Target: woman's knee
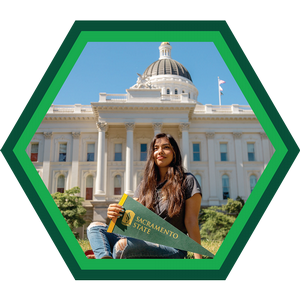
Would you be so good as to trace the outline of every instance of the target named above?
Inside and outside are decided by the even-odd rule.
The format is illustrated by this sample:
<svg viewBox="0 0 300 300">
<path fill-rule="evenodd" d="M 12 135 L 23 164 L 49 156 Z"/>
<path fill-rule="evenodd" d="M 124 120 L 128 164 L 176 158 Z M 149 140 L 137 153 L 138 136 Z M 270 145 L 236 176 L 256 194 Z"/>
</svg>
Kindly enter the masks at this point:
<svg viewBox="0 0 300 300">
<path fill-rule="evenodd" d="M 115 258 L 118 259 L 122 258 L 124 252 L 127 246 L 127 239 L 125 238 L 121 238 L 115 245 L 114 249 L 115 251 Z"/>
<path fill-rule="evenodd" d="M 127 237 L 128 238 L 124 237 L 120 239 L 119 239 L 117 243 L 115 244 L 114 249 L 114 258 L 119 259 L 124 259 L 139 258 L 141 255 L 141 248 L 145 242 L 141 240 L 136 239 Z"/>
<path fill-rule="evenodd" d="M 88 229 L 90 229 L 97 226 L 108 226 L 104 223 L 100 222 L 94 222 L 90 223 L 90 225 L 88 227 Z"/>
</svg>

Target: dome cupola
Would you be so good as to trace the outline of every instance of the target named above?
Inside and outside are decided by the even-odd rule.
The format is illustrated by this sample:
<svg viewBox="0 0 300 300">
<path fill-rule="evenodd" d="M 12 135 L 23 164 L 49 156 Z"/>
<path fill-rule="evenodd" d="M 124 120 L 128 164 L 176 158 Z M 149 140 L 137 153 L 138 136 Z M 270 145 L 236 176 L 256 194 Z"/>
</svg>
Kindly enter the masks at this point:
<svg viewBox="0 0 300 300">
<path fill-rule="evenodd" d="M 168 43 L 170 42 L 163 42 L 160 46 L 159 48 L 160 52 L 160 58 L 158 59 L 171 59 L 171 52 L 172 46 Z"/>
</svg>

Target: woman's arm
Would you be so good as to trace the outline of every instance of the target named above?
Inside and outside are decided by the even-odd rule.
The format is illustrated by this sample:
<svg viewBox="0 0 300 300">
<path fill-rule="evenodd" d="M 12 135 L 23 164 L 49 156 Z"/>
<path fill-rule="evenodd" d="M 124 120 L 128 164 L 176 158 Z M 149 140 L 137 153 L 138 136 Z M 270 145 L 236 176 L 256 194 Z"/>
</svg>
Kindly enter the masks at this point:
<svg viewBox="0 0 300 300">
<path fill-rule="evenodd" d="M 198 217 L 200 209 L 202 196 L 198 193 L 186 200 L 185 205 L 185 217 L 184 222 L 190 238 L 191 238 L 198 243 L 201 244 L 201 240 L 199 227 L 198 222 Z M 202 258 L 202 255 L 195 253 L 194 252 L 194 257 L 197 259 Z"/>
</svg>

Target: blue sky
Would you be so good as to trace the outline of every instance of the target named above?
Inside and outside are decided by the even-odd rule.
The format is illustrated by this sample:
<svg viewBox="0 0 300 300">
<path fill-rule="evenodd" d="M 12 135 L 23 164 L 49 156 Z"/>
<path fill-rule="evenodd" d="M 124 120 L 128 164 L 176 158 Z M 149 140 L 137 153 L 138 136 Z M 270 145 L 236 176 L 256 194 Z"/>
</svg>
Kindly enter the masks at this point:
<svg viewBox="0 0 300 300">
<path fill-rule="evenodd" d="M 99 93 L 104 92 L 111 94 L 125 94 L 127 89 L 135 84 L 138 76 L 137 73 L 142 74 L 148 66 L 159 58 L 159 47 L 161 42 L 91 42 L 87 44 L 53 103 L 55 105 L 66 105 L 81 104 L 86 105 L 99 100 Z M 233 104 L 248 105 L 248 103 L 213 43 L 195 42 L 170 42 L 172 49 L 172 58 L 185 66 L 191 75 L 194 84 L 199 92 L 198 101 L 204 104 L 208 104 L 219 105 L 218 90 L 218 76 L 227 83 L 222 85 L 223 90 L 222 105 L 229 105 Z"/>
</svg>

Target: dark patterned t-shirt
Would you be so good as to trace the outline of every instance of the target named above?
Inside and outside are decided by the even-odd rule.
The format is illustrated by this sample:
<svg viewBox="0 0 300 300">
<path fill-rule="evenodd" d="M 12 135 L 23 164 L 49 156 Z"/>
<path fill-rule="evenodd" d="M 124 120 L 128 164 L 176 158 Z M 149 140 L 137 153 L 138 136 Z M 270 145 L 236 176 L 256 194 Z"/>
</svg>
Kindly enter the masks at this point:
<svg viewBox="0 0 300 300">
<path fill-rule="evenodd" d="M 156 196 L 154 208 L 154 212 L 161 217 L 180 230 L 186 234 L 187 232 L 184 222 L 185 212 L 185 206 L 184 204 L 180 212 L 180 213 L 175 216 L 171 217 L 168 216 L 168 202 L 161 198 L 161 193 L 162 187 L 165 185 L 166 181 L 160 183 L 156 188 Z M 184 195 L 185 193 L 184 202 L 191 197 L 197 193 L 198 193 L 202 196 L 201 188 L 197 180 L 192 173 L 186 173 L 185 184 L 185 188 Z M 138 199 L 139 194 L 140 184 L 136 190 L 133 197 Z"/>
</svg>

